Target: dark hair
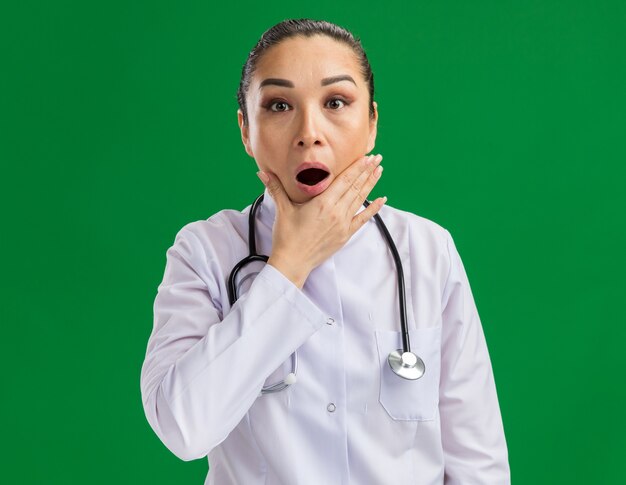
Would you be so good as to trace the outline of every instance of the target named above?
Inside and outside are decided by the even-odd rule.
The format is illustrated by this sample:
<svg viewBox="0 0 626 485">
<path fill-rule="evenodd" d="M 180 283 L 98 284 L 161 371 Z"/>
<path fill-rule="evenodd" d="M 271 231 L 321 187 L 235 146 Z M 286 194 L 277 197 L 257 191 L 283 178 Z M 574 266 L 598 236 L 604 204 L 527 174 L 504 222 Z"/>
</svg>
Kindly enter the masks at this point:
<svg viewBox="0 0 626 485">
<path fill-rule="evenodd" d="M 252 77 L 261 58 L 268 49 L 286 39 L 297 36 L 306 37 L 317 35 L 324 35 L 343 43 L 352 49 L 360 65 L 362 75 L 368 85 L 369 95 L 369 111 L 370 117 L 374 116 L 373 100 L 374 96 L 374 78 L 369 61 L 359 38 L 355 38 L 351 32 L 335 24 L 325 21 L 319 21 L 306 19 L 287 19 L 275 25 L 266 31 L 249 54 L 243 68 L 239 87 L 237 93 L 238 104 L 243 114 L 243 123 L 248 126 L 248 117 L 246 103 L 246 97 Z"/>
</svg>

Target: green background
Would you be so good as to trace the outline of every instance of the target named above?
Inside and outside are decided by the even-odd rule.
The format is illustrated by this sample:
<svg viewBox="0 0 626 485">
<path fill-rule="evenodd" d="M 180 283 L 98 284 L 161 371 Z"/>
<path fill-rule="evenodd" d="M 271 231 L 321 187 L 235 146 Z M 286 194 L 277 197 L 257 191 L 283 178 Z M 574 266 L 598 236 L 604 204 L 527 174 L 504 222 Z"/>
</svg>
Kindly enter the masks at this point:
<svg viewBox="0 0 626 485">
<path fill-rule="evenodd" d="M 486 334 L 495 373 L 515 484 L 622 484 L 626 449 L 624 328 L 625 265 L 626 4 L 622 1 L 573 1 L 343 2 L 321 0 L 313 7 L 297 7 L 294 2 L 171 2 L 155 1 L 26 1 L 0 7 L 1 309 L 1 409 L 3 445 L 0 466 L 3 483 L 152 483 L 204 483 L 207 461 L 182 462 L 168 451 L 149 427 L 141 405 L 139 375 L 152 325 L 152 304 L 165 267 L 165 253 L 181 226 L 227 208 L 244 209 L 262 189 L 253 160 L 244 153 L 236 120 L 236 89 L 246 56 L 264 30 L 286 18 L 309 17 L 337 22 L 361 38 L 374 70 L 380 118 L 376 151 L 383 154 L 386 171 L 372 196 L 387 195 L 389 205 L 425 216 L 450 230 L 463 258 Z"/>
</svg>

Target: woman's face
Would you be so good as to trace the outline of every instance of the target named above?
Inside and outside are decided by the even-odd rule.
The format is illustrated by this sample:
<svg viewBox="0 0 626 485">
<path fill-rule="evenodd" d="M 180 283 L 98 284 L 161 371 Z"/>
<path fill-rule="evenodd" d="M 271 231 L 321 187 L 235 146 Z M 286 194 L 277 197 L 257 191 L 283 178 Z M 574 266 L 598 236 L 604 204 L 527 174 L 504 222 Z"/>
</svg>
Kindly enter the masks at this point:
<svg viewBox="0 0 626 485">
<path fill-rule="evenodd" d="M 296 203 L 306 202 L 325 190 L 336 177 L 353 162 L 374 149 L 376 135 L 377 109 L 373 118 L 369 116 L 369 90 L 363 79 L 355 56 L 349 47 L 327 36 L 317 35 L 309 38 L 296 37 L 287 39 L 267 50 L 259 61 L 247 94 L 248 126 L 243 126 L 243 113 L 238 109 L 238 120 L 246 152 L 255 159 L 260 170 L 273 172 L 280 180 L 290 199 Z"/>
</svg>

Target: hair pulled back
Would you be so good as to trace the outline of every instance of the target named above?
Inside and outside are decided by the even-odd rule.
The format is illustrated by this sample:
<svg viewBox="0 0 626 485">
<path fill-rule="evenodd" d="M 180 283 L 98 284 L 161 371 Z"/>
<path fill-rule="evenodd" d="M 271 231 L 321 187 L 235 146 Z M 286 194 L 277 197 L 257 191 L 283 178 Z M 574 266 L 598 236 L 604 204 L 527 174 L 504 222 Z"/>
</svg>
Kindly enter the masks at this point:
<svg viewBox="0 0 626 485">
<path fill-rule="evenodd" d="M 361 73 L 368 86 L 369 94 L 369 115 L 373 118 L 375 113 L 373 104 L 374 92 L 374 78 L 369 61 L 359 38 L 355 38 L 351 32 L 333 23 L 303 18 L 304 19 L 287 19 L 275 25 L 266 31 L 249 54 L 243 68 L 237 95 L 239 107 L 243 114 L 243 123 L 248 126 L 248 117 L 246 99 L 252 77 L 261 58 L 268 49 L 286 39 L 297 36 L 306 37 L 317 35 L 324 35 L 343 43 L 352 49 L 360 66 Z"/>
</svg>

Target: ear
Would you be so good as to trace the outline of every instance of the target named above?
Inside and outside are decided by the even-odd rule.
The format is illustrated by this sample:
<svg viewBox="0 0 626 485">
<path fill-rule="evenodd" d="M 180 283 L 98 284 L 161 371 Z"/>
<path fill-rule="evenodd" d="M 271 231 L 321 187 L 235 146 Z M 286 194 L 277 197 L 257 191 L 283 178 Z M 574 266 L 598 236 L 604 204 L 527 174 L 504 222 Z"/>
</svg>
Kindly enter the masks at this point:
<svg viewBox="0 0 626 485">
<path fill-rule="evenodd" d="M 246 125 L 244 125 L 244 120 L 242 111 L 239 108 L 237 111 L 238 123 L 241 133 L 241 139 L 247 153 L 250 157 L 254 157 L 253 152 L 250 145 L 249 134 L 249 127 Z"/>
<path fill-rule="evenodd" d="M 371 152 L 375 146 L 375 142 L 377 133 L 377 126 L 378 116 L 377 103 L 373 101 L 374 112 L 374 116 L 370 120 L 369 133 L 368 144 L 366 152 L 367 153 Z"/>
</svg>

